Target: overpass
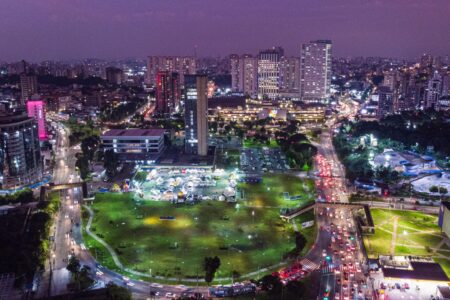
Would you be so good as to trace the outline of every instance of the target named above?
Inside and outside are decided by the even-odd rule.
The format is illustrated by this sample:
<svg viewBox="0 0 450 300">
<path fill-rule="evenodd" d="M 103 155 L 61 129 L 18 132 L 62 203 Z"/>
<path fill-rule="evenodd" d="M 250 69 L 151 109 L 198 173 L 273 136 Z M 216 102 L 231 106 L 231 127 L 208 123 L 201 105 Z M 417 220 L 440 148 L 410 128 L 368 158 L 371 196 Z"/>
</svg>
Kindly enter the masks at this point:
<svg viewBox="0 0 450 300">
<path fill-rule="evenodd" d="M 367 204 L 350 203 L 334 202 L 316 202 L 303 207 L 300 207 L 280 215 L 283 220 L 288 221 L 312 209 L 319 208 L 327 208 L 334 207 L 332 208 L 351 209 L 363 209 L 366 218 L 367 224 L 361 224 L 363 231 L 368 232 L 374 232 L 374 224 L 369 205 Z"/>
<path fill-rule="evenodd" d="M 41 185 L 40 195 L 40 199 L 44 199 L 45 195 L 47 191 L 56 191 L 74 188 L 78 188 L 80 187 L 82 188 L 83 198 L 85 198 L 88 196 L 87 185 L 85 181 L 80 182 L 56 184 L 52 183 L 51 181 L 48 185 L 42 186 Z"/>
</svg>

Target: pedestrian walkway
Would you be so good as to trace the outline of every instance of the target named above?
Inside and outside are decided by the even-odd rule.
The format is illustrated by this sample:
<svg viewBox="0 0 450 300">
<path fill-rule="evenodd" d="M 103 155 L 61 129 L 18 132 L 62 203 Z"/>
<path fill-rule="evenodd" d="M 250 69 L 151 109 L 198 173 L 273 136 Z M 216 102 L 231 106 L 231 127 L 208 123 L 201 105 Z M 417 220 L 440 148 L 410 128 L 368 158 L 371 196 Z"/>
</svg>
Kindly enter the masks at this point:
<svg viewBox="0 0 450 300">
<path fill-rule="evenodd" d="M 325 274 L 334 273 L 334 267 L 332 266 L 327 266 L 322 269 L 322 274 Z"/>
<path fill-rule="evenodd" d="M 392 239 L 391 243 L 390 254 L 393 255 L 395 254 L 395 249 L 397 236 L 398 218 L 399 217 L 395 217 L 394 219 L 393 228 Z"/>
<path fill-rule="evenodd" d="M 305 258 L 301 260 L 300 263 L 301 264 L 303 269 L 308 271 L 311 272 L 319 268 L 319 266 L 318 264 L 313 262 L 306 258 Z"/>
<path fill-rule="evenodd" d="M 293 230 L 296 232 L 299 232 L 298 227 L 295 221 L 295 219 L 292 219 Z"/>
</svg>

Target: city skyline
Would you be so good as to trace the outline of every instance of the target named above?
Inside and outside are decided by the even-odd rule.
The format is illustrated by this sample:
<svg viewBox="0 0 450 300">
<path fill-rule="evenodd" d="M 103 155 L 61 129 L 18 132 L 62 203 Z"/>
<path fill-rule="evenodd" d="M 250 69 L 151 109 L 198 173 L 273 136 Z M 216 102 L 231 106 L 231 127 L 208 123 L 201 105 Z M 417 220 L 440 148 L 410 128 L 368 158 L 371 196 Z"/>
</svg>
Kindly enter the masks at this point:
<svg viewBox="0 0 450 300">
<path fill-rule="evenodd" d="M 281 45 L 289 56 L 299 56 L 301 44 L 316 39 L 329 39 L 333 41 L 335 56 L 373 56 L 415 58 L 425 52 L 437 55 L 448 55 L 450 51 L 450 40 L 446 39 L 448 24 L 446 13 L 450 8 L 450 2 L 442 0 L 424 2 L 416 0 L 378 1 L 283 1 L 275 3 L 271 1 L 245 2 L 231 1 L 210 3 L 204 0 L 186 1 L 155 1 L 150 4 L 144 1 L 110 1 L 106 7 L 104 2 L 80 1 L 65 2 L 55 1 L 18 1 L 5 0 L 0 6 L 0 40 L 4 41 L 0 55 L 0 61 L 16 61 L 22 59 L 31 61 L 77 59 L 89 57 L 112 59 L 127 57 L 145 57 L 149 55 L 174 55 L 223 56 L 234 53 L 247 53 L 256 54 L 259 50 Z"/>
</svg>

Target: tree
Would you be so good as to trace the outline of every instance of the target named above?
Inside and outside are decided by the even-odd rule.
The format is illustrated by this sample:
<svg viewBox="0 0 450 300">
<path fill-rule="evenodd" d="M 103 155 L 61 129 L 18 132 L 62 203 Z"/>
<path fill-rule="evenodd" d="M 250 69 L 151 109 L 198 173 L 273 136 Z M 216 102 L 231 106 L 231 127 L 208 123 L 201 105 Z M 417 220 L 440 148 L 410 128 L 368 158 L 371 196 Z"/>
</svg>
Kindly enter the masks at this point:
<svg viewBox="0 0 450 300">
<path fill-rule="evenodd" d="M 447 194 L 448 192 L 447 188 L 446 188 L 442 186 L 440 186 L 439 189 L 439 193 L 443 195 Z"/>
<path fill-rule="evenodd" d="M 209 284 L 213 281 L 215 274 L 215 273 L 220 266 L 221 262 L 219 257 L 215 256 L 216 257 L 205 257 L 204 261 L 205 281 L 206 282 Z"/>
<path fill-rule="evenodd" d="M 297 299 L 302 298 L 300 297 L 304 295 L 306 289 L 303 282 L 298 281 L 289 281 L 286 285 L 286 293 L 285 293 L 283 298 L 286 299 Z"/>
<path fill-rule="evenodd" d="M 279 278 L 278 276 L 270 275 L 266 275 L 259 281 L 262 290 L 267 292 L 268 295 L 273 296 L 277 296 L 281 295 L 283 287 L 282 283 Z"/>
<path fill-rule="evenodd" d="M 306 239 L 301 233 L 297 232 L 295 232 L 295 236 L 296 250 L 299 254 L 302 251 L 306 244 Z"/>
<path fill-rule="evenodd" d="M 118 165 L 118 159 L 116 153 L 115 154 L 113 150 L 106 150 L 104 154 L 104 166 L 107 176 L 111 178 L 112 177 L 116 174 Z"/>
<path fill-rule="evenodd" d="M 79 260 L 75 256 L 71 256 L 71 257 L 67 266 L 66 267 L 67 270 L 72 273 L 73 276 L 77 277 L 80 271 L 80 267 L 81 267 Z"/>
<path fill-rule="evenodd" d="M 87 159 L 88 161 L 92 161 L 94 157 L 94 155 L 98 147 L 100 141 L 98 136 L 96 135 L 92 135 L 85 138 L 81 141 L 81 149 L 83 153 L 83 154 Z"/>
<path fill-rule="evenodd" d="M 112 282 L 109 282 L 106 286 L 106 296 L 108 300 L 130 300 L 132 299 L 131 292 L 127 289 L 123 287 L 119 286 Z"/>
<path fill-rule="evenodd" d="M 388 184 L 394 182 L 395 182 L 399 179 L 399 175 L 397 171 L 393 170 L 392 169 L 390 166 L 386 167 L 382 166 L 379 166 L 375 171 L 375 176 L 378 180 L 379 179 Z"/>
<path fill-rule="evenodd" d="M 79 170 L 80 175 L 81 179 L 85 180 L 89 174 L 89 163 L 87 158 L 83 155 L 78 155 L 75 165 Z"/>
<path fill-rule="evenodd" d="M 85 290 L 92 286 L 92 285 L 94 282 L 94 281 L 90 276 L 90 270 L 91 270 L 89 266 L 83 265 L 85 266 L 81 267 L 77 280 L 77 282 L 79 290 Z"/>
<path fill-rule="evenodd" d="M 439 188 L 436 186 L 434 185 L 430 187 L 429 190 L 431 193 L 438 193 L 439 192 Z"/>
<path fill-rule="evenodd" d="M 146 181 L 147 175 L 145 172 L 140 172 L 136 173 L 136 174 L 134 178 L 135 181 L 141 182 L 141 183 Z"/>
</svg>

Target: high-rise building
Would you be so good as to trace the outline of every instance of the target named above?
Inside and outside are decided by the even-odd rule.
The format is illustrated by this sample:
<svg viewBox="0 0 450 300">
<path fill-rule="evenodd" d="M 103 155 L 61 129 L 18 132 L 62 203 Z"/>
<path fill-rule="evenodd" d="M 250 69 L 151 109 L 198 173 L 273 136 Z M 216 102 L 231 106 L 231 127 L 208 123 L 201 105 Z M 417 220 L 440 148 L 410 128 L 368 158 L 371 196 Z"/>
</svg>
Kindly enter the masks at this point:
<svg viewBox="0 0 450 300">
<path fill-rule="evenodd" d="M 429 80 L 427 89 L 425 95 L 425 108 L 427 109 L 429 108 L 438 109 L 437 105 L 438 107 L 439 100 L 442 94 L 442 77 L 438 72 L 434 72 L 433 77 Z"/>
<path fill-rule="evenodd" d="M 444 97 L 449 96 L 450 94 L 450 74 L 447 74 L 443 76 L 442 81 L 442 92 L 441 96 Z"/>
<path fill-rule="evenodd" d="M 37 79 L 36 75 L 32 74 L 22 73 L 20 76 L 21 97 L 21 104 L 24 104 L 27 100 L 31 98 L 31 96 L 37 93 L 38 91 L 38 86 Z"/>
<path fill-rule="evenodd" d="M 397 78 L 399 74 L 398 75 L 397 71 L 391 71 L 384 74 L 384 77 L 381 85 L 387 87 L 391 89 L 392 91 L 396 89 L 397 85 Z"/>
<path fill-rule="evenodd" d="M 179 77 L 178 73 L 171 72 L 167 71 L 160 71 L 157 73 L 156 86 L 156 111 L 161 114 L 168 114 L 173 113 L 178 111 L 179 109 L 181 94 L 179 82 Z"/>
<path fill-rule="evenodd" d="M 44 141 L 48 139 L 48 138 L 46 130 L 46 119 L 45 102 L 42 100 L 28 100 L 26 104 L 27 108 L 28 116 L 33 118 L 36 120 L 38 127 L 38 136 L 40 141 Z"/>
<path fill-rule="evenodd" d="M 392 114 L 394 111 L 394 100 L 393 93 L 390 89 L 389 87 L 381 86 L 380 86 L 378 90 L 378 96 L 379 94 L 378 103 L 377 118 L 380 119 L 384 117 L 389 114 Z"/>
<path fill-rule="evenodd" d="M 183 86 L 184 84 L 184 75 L 192 74 L 196 74 L 196 60 L 194 57 L 178 56 L 149 56 L 147 63 L 147 82 L 151 85 L 156 85 L 156 80 L 158 71 L 165 71 L 174 72 L 179 74 L 180 85 Z"/>
<path fill-rule="evenodd" d="M 185 80 L 185 149 L 187 153 L 200 155 L 202 156 L 207 155 L 208 147 L 207 141 L 208 133 L 208 115 L 207 84 L 207 77 L 204 75 L 186 75 Z"/>
<path fill-rule="evenodd" d="M 280 64 L 280 90 L 283 94 L 290 95 L 294 95 L 299 96 L 300 76 L 300 58 L 296 57 L 282 57 Z"/>
<path fill-rule="evenodd" d="M 106 81 L 109 83 L 114 84 L 122 84 L 123 80 L 123 72 L 121 69 L 114 67 L 107 67 L 105 70 L 106 77 Z"/>
<path fill-rule="evenodd" d="M 278 98 L 280 89 L 280 65 L 281 59 L 284 55 L 284 50 L 280 47 L 274 47 L 271 49 L 260 51 L 258 58 L 258 97 L 262 98 L 266 97 L 270 99 L 274 99 Z"/>
<path fill-rule="evenodd" d="M 317 40 L 302 45 L 301 58 L 300 92 L 302 101 L 309 102 L 319 102 L 328 98 L 330 94 L 331 78 L 332 50 L 332 44 L 330 40 Z"/>
<path fill-rule="evenodd" d="M 42 179 L 42 165 L 37 126 L 35 119 L 28 117 L 25 110 L 21 107 L 17 109 L 10 109 L 7 102 L 0 104 L 0 180 L 2 189 L 15 189 L 22 186 L 34 183 Z"/>
<path fill-rule="evenodd" d="M 230 56 L 230 71 L 232 79 L 232 91 L 242 93 L 248 95 L 252 97 L 256 96 L 257 92 L 257 81 L 258 59 L 251 55 L 247 54 L 240 56 L 234 54 Z"/>
</svg>

